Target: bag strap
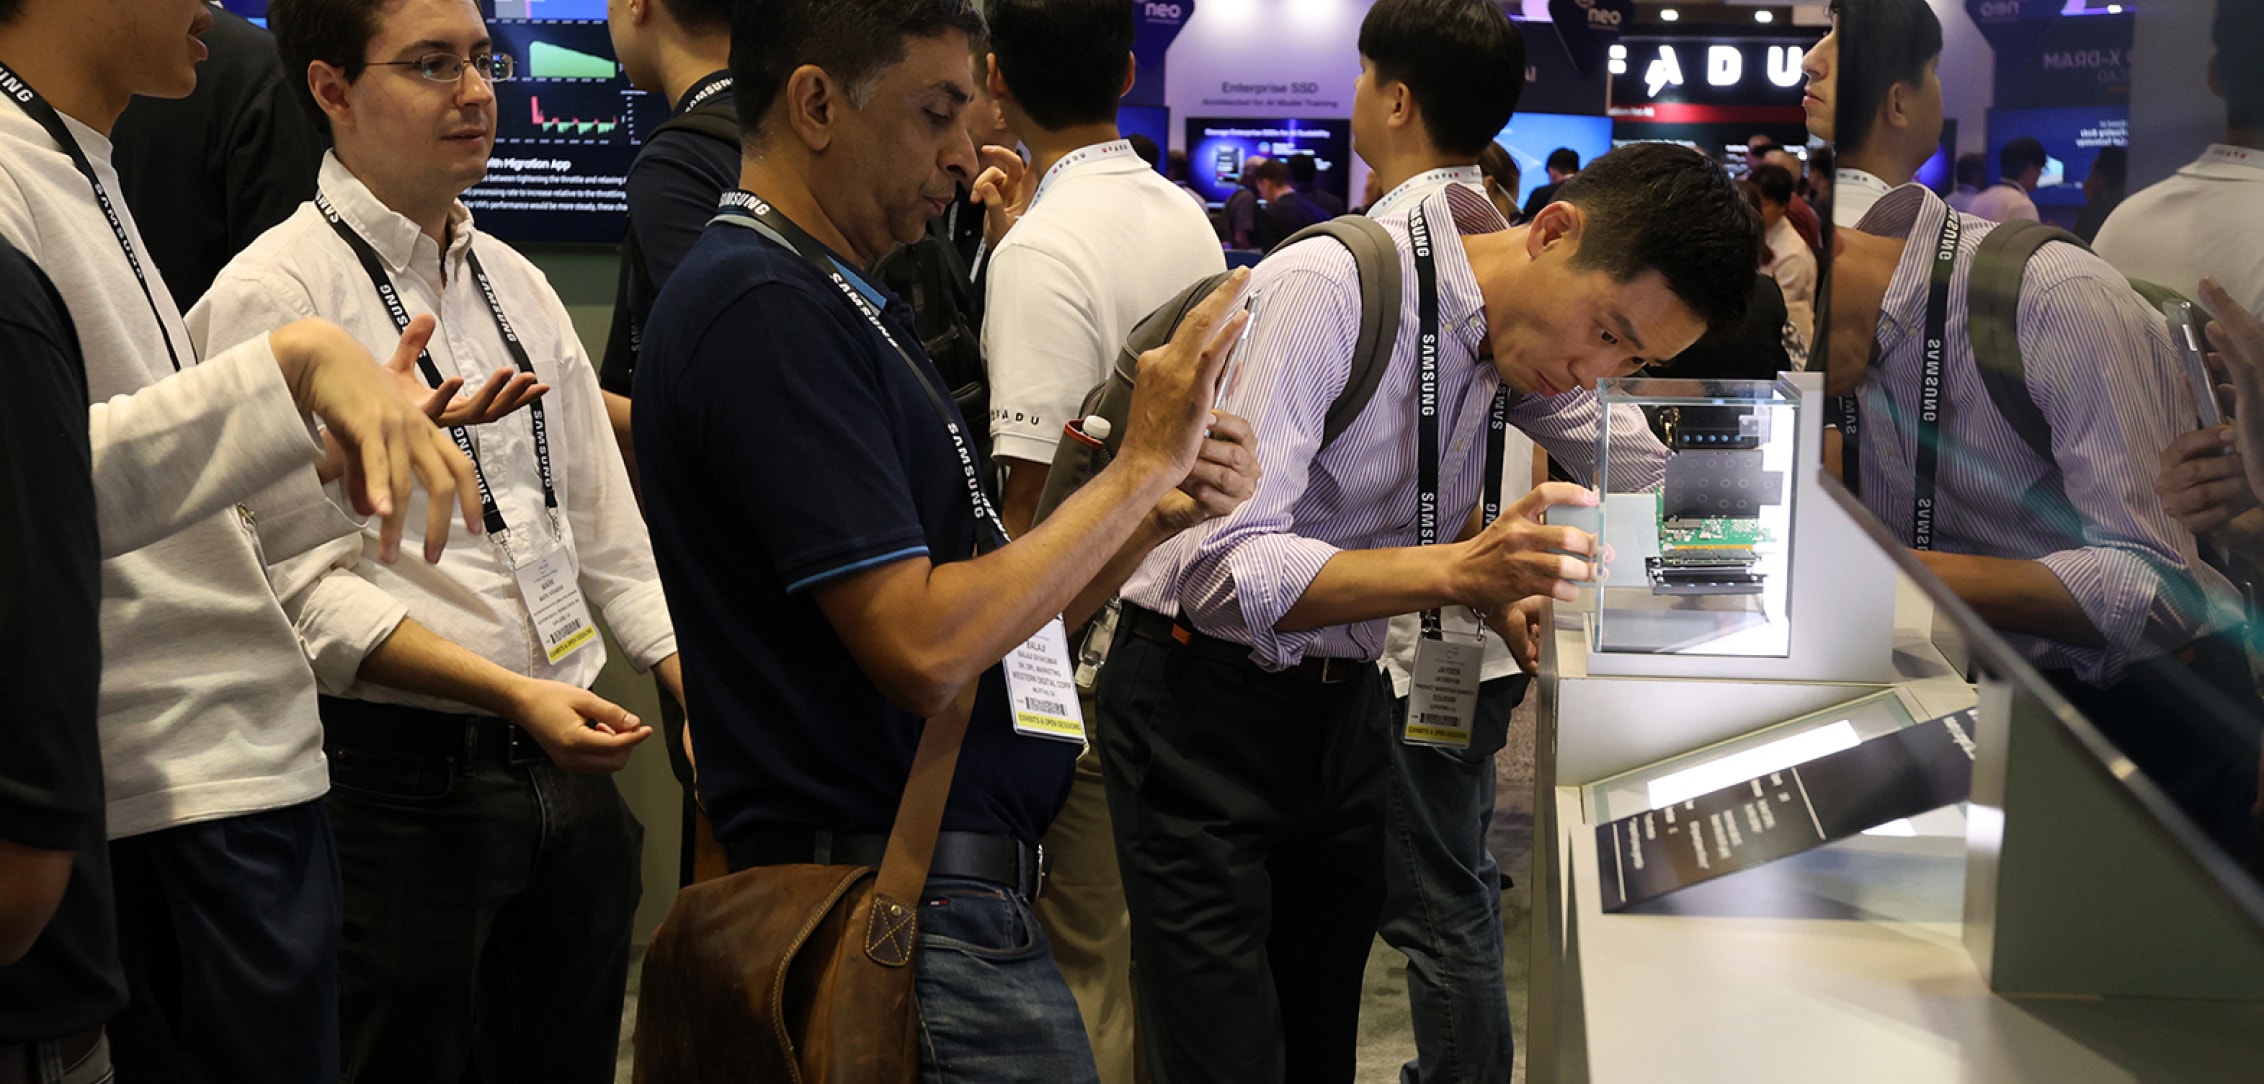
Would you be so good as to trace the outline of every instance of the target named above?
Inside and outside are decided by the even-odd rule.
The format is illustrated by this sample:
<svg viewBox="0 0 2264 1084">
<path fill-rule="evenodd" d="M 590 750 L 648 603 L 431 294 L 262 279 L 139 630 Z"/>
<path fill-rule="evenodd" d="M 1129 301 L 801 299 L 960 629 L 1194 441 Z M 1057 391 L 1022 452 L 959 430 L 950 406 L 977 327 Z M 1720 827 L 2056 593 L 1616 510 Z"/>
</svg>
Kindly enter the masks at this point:
<svg viewBox="0 0 2264 1084">
<path fill-rule="evenodd" d="M 1362 317 L 1354 349 L 1348 382 L 1326 412 L 1320 449 L 1327 448 L 1359 417 L 1376 390 L 1396 348 L 1401 306 L 1401 269 L 1397 244 L 1384 226 L 1363 215 L 1346 215 L 1307 227 L 1283 242 L 1282 248 L 1311 236 L 1329 236 L 1344 246 L 1354 257 L 1359 279 Z"/>
<path fill-rule="evenodd" d="M 916 905 L 931 866 L 957 762 L 980 682 L 970 683 L 943 713 L 926 720 L 869 903 L 864 950 L 873 961 L 889 968 L 910 965 L 916 944 Z"/>
<path fill-rule="evenodd" d="M 1984 238 L 1975 253 L 1968 284 L 1968 334 L 1980 378 L 1998 412 L 2032 450 L 2047 461 L 2053 460 L 2050 424 L 2028 390 L 2018 336 L 2020 288 L 2029 259 L 2046 243 L 2065 242 L 2089 249 L 2077 236 L 2041 223 L 2017 220 L 1999 225 Z"/>
<path fill-rule="evenodd" d="M 2014 220 L 1996 226 L 1977 247 L 1967 289 L 1968 336 L 1974 355 L 1976 370 L 1995 409 L 2040 459 L 2056 465 L 2050 424 L 2028 388 L 2023 357 L 2018 341 L 2020 289 L 2028 262 L 2046 243 L 2071 243 L 2089 252 L 2091 248 L 2076 235 L 2038 222 Z M 2071 541 L 2084 538 L 2084 519 L 2049 473 L 2022 495 L 2023 505 Z"/>
</svg>

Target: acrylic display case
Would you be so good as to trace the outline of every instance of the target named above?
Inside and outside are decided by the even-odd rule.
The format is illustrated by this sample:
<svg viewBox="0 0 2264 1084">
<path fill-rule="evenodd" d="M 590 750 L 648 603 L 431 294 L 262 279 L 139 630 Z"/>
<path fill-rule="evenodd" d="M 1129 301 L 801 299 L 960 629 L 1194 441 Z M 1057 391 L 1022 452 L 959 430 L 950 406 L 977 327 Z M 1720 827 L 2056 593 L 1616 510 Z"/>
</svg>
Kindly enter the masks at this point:
<svg viewBox="0 0 2264 1084">
<path fill-rule="evenodd" d="M 1615 439 L 1608 427 L 1600 440 L 1598 478 L 1612 478 L 1612 464 L 1634 457 L 1654 461 L 1665 445 L 1663 478 L 1638 490 L 1604 490 L 1598 532 L 1616 552 L 1604 585 L 1592 593 L 1591 650 L 1602 653 L 1779 658 L 1789 655 L 1794 631 L 1790 605 L 1796 465 L 1811 462 L 1819 455 L 1801 439 L 1802 392 L 1788 382 L 1635 379 L 1603 381 L 1599 394 L 1607 410 L 1640 409 L 1651 424 L 1643 440 Z"/>
</svg>

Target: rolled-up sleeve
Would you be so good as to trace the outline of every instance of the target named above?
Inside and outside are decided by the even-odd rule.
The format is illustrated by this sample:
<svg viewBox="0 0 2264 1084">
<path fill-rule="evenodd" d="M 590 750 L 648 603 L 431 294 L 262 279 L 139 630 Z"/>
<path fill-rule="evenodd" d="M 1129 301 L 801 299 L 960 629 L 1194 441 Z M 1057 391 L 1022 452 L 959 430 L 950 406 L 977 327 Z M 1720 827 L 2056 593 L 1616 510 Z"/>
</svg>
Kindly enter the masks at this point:
<svg viewBox="0 0 2264 1084">
<path fill-rule="evenodd" d="M 2153 485 L 2164 448 L 2190 424 L 2193 408 L 2162 324 L 2123 283 L 2088 274 L 2038 288 L 2024 287 L 2019 336 L 2031 391 L 2051 425 L 2053 452 L 2067 496 L 2082 521 L 2083 544 L 2037 558 L 2058 577 L 2107 644 L 2103 649 L 2061 645 L 2081 679 L 2098 685 L 2112 682 L 2130 661 L 2179 649 L 2210 630 L 2212 602 L 2202 583 L 2219 579 L 2199 564 L 2194 539 L 2168 515 Z M 2128 359 L 2124 365 L 2101 364 L 2110 355 Z"/>
<path fill-rule="evenodd" d="M 365 659 L 387 640 L 408 614 L 405 602 L 366 579 L 356 570 L 365 553 L 364 536 L 358 532 L 329 541 L 296 557 L 271 565 L 268 573 L 323 692 L 340 696 L 355 684 Z"/>
<path fill-rule="evenodd" d="M 1329 407 L 1347 383 L 1361 316 L 1356 296 L 1339 285 L 1353 274 L 1350 255 L 1332 246 L 1314 245 L 1315 254 L 1298 253 L 1323 267 L 1290 271 L 1268 283 L 1241 359 L 1235 364 L 1219 409 L 1251 419 L 1257 431 L 1257 456 L 1263 473 L 1252 498 L 1239 509 L 1209 526 L 1188 562 L 1177 598 L 1183 614 L 1198 628 L 1210 634 L 1249 641 L 1252 660 L 1266 670 L 1280 670 L 1296 664 L 1321 630 L 1281 632 L 1274 629 L 1340 548 L 1297 532 L 1296 509 L 1309 490 Z M 1327 264 L 1342 264 L 1332 276 Z"/>
</svg>

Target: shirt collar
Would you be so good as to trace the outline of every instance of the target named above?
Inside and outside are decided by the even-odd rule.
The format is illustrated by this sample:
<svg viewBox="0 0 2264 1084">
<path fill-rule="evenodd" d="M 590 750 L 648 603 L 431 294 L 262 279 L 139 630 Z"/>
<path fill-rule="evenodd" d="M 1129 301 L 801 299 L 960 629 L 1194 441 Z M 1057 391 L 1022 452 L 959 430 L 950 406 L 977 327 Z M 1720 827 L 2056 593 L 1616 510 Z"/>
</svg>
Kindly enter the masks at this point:
<svg viewBox="0 0 2264 1084">
<path fill-rule="evenodd" d="M 319 187 L 345 222 L 371 246 L 391 272 L 405 272 L 418 252 L 420 243 L 431 246 L 430 253 L 436 259 L 440 256 L 437 245 L 424 235 L 419 225 L 383 204 L 332 152 L 325 152 L 319 175 Z M 458 259 L 471 247 L 474 231 L 471 212 L 459 200 L 450 208 L 447 257 Z"/>
<path fill-rule="evenodd" d="M 1874 204 L 1885 197 L 1892 189 L 1883 179 L 1863 170 L 1841 167 L 1835 169 L 1835 183 L 1833 191 L 1833 217 L 1835 227 L 1852 228 Z"/>
<path fill-rule="evenodd" d="M 1890 350 L 1923 319 L 1933 256 L 1934 243 L 1908 243 L 1914 238 L 1932 238 L 1941 230 L 1947 215 L 1954 213 L 1942 199 L 1923 185 L 1913 182 L 1890 191 L 1867 212 L 1855 227 L 1862 232 L 1907 242 L 1881 304 L 1881 321 L 1876 340 L 1882 351 Z M 1975 229 L 1965 230 L 1966 243 L 1977 239 Z M 1969 226 L 1980 221 L 1965 215 Z"/>
<path fill-rule="evenodd" d="M 733 77 L 727 69 L 711 73 L 694 82 L 687 90 L 677 110 L 679 115 L 709 101 L 728 99 L 732 92 Z"/>
<path fill-rule="evenodd" d="M 1370 218 L 1381 219 L 1412 206 L 1416 199 L 1443 185 L 1457 183 L 1476 189 L 1483 185 L 1483 173 L 1476 164 L 1436 168 L 1419 174 L 1402 182 L 1375 203 L 1366 213 Z"/>
<path fill-rule="evenodd" d="M 1478 191 L 1463 184 L 1443 184 L 1421 199 L 1420 205 L 1433 229 L 1439 281 L 1440 326 L 1443 332 L 1452 333 L 1468 324 L 1475 324 L 1476 335 L 1483 336 L 1484 299 L 1462 243 L 1461 237 L 1488 234 L 1510 228 L 1489 199 Z M 1442 222 L 1452 222 L 1453 231 L 1437 228 Z"/>
<path fill-rule="evenodd" d="M 1151 168 L 1137 154 L 1128 139 L 1118 139 L 1084 146 L 1072 151 L 1053 164 L 1041 178 L 1031 200 L 1031 206 L 1035 207 L 1056 185 L 1069 176 L 1084 172 L 1107 173 L 1127 173 Z"/>
<path fill-rule="evenodd" d="M 2185 168 L 2184 172 L 2205 177 L 2239 180 L 2264 180 L 2264 150 L 2219 143 L 2211 145 L 2196 161 Z"/>
</svg>

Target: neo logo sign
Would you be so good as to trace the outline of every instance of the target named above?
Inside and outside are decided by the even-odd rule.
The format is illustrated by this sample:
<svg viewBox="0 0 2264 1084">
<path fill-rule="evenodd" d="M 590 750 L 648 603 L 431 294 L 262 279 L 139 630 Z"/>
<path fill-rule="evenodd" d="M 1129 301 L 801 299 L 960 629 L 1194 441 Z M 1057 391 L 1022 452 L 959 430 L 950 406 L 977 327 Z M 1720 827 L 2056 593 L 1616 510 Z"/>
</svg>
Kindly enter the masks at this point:
<svg viewBox="0 0 2264 1084">
<path fill-rule="evenodd" d="M 1143 4 L 1145 16 L 1150 19 L 1179 20 L 1184 18 L 1185 11 L 1181 4 L 1169 3 L 1148 2 Z"/>
</svg>

